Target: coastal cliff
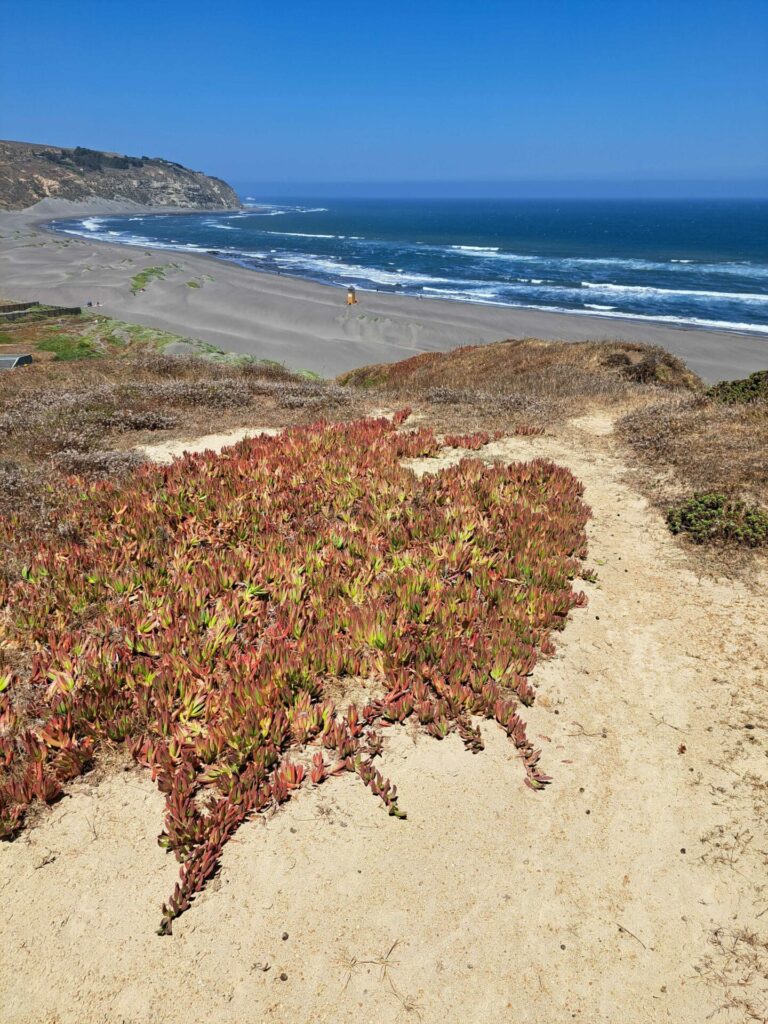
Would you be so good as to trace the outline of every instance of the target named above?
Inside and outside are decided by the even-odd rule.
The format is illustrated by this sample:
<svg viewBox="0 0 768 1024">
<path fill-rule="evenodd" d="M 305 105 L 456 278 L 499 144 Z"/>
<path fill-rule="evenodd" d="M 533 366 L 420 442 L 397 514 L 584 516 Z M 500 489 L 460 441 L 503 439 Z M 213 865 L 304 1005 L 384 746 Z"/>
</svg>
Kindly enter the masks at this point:
<svg viewBox="0 0 768 1024">
<path fill-rule="evenodd" d="M 15 210 L 24 209 L 46 198 L 82 200 L 94 197 L 111 200 L 128 200 L 141 205 L 198 209 L 237 209 L 242 205 L 233 189 L 224 181 L 161 158 L 132 157 L 77 147 L 73 149 L 0 140 L 0 209 Z"/>
</svg>

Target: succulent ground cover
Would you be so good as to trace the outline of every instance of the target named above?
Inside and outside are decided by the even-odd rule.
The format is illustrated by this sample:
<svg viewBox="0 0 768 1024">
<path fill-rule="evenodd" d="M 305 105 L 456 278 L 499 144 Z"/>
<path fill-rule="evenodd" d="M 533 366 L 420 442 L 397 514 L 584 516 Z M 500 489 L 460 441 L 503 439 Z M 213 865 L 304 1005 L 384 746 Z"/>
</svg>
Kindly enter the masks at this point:
<svg viewBox="0 0 768 1024">
<path fill-rule="evenodd" d="M 667 523 L 674 534 L 685 534 L 695 542 L 701 544 L 711 541 L 733 542 L 749 547 L 758 547 L 768 545 L 768 512 L 760 507 L 730 498 L 726 494 L 697 494 L 674 507 L 668 512 Z"/>
<path fill-rule="evenodd" d="M 249 816 L 280 804 L 298 787 L 354 772 L 394 816 L 404 817 L 395 787 L 377 768 L 383 729 L 411 718 L 438 740 L 456 731 L 471 752 L 484 746 L 477 718 L 495 719 L 521 755 L 521 778 L 535 790 L 548 782 L 518 710 L 535 699 L 530 675 L 538 656 L 552 654 L 551 631 L 563 628 L 570 609 L 587 601 L 571 588 L 585 553 L 586 508 L 580 485 L 568 471 L 545 461 L 489 467 L 474 458 L 420 479 L 401 464 L 403 459 L 436 455 L 441 446 L 431 430 L 402 431 L 405 410 L 394 418 L 295 428 L 278 437 L 246 440 L 223 454 L 189 455 L 168 467 L 144 466 L 127 482 L 70 480 L 65 527 L 41 545 L 28 541 L 20 576 L 0 582 L 0 650 L 7 668 L 0 672 L 0 830 L 12 837 L 33 801 L 51 802 L 110 745 L 125 744 L 138 763 L 147 767 L 167 800 L 164 827 L 158 841 L 181 861 L 179 882 L 163 908 L 160 932 L 164 934 L 215 872 L 225 843 Z M 362 678 L 373 684 L 373 698 L 362 707 L 337 698 Z M 0 534 L 13 532 L 13 520 L 0 520 Z"/>
</svg>

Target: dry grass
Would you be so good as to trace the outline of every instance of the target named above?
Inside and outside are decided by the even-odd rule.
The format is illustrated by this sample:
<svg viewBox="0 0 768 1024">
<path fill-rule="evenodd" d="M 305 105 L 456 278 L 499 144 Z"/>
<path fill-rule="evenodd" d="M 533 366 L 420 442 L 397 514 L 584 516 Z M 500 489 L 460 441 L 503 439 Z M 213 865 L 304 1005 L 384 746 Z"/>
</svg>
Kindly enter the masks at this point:
<svg viewBox="0 0 768 1024">
<path fill-rule="evenodd" d="M 132 449 L 146 441 L 210 432 L 212 422 L 219 429 L 247 424 L 282 427 L 305 423 L 321 417 L 331 420 L 353 416 L 364 408 L 354 395 L 332 382 L 308 379 L 271 363 L 233 364 L 211 362 L 206 359 L 168 356 L 140 348 L 76 361 L 42 361 L 25 368 L 0 374 L 0 435 L 3 439 L 3 457 L 0 463 L 0 515 L 13 515 L 29 528 L 56 528 L 60 474 L 117 477 L 131 471 L 140 460 Z"/>
<path fill-rule="evenodd" d="M 667 396 L 661 401 L 636 409 L 619 422 L 619 434 L 650 467 L 667 475 L 664 484 L 657 492 L 657 500 L 668 502 L 685 493 L 719 492 L 768 507 L 768 402 L 727 405 L 701 395 Z"/>
<path fill-rule="evenodd" d="M 443 429 L 475 429 L 529 424 L 547 426 L 595 407 L 617 410 L 647 399 L 650 388 L 661 393 L 668 389 L 703 389 L 700 381 L 679 359 L 657 348 L 638 344 L 602 342 L 562 343 L 529 339 L 463 347 L 446 353 L 425 353 L 399 363 L 374 365 L 339 376 L 340 384 L 383 397 L 394 396 L 428 405 L 431 421 Z"/>
<path fill-rule="evenodd" d="M 630 391 L 633 383 L 653 383 L 661 386 L 699 388 L 700 381 L 679 359 L 659 349 L 639 344 L 603 342 L 566 343 L 527 339 L 463 347 L 444 353 L 425 353 L 399 363 L 375 365 L 352 371 L 337 378 L 341 384 L 375 389 L 394 394 L 428 393 L 433 390 L 447 389 L 460 395 L 482 391 L 498 395 L 534 396 L 542 403 L 558 403 L 564 399 L 592 397 L 613 400 L 619 391 Z"/>
</svg>

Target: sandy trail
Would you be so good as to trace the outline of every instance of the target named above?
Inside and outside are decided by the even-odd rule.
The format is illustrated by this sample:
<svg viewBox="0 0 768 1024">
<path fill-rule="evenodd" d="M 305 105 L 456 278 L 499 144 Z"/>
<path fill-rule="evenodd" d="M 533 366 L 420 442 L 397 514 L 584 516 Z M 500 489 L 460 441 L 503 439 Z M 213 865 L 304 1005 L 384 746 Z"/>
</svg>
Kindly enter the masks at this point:
<svg viewBox="0 0 768 1024">
<path fill-rule="evenodd" d="M 227 432 L 204 435 L 189 439 L 173 439 L 156 444 L 137 446 L 136 451 L 152 462 L 161 463 L 169 463 L 186 453 L 201 453 L 207 451 L 219 451 L 226 447 L 231 446 L 244 439 L 262 435 L 273 436 L 279 432 L 276 428 L 254 427 L 252 428 L 238 428 Z"/>
<path fill-rule="evenodd" d="M 146 774 L 132 769 L 94 785 L 83 779 L 36 827 L 1 849 L 0 999 L 6 1024 L 133 1024 L 184 1020 L 188 1022 L 442 1022 L 700 1024 L 731 1001 L 713 1020 L 740 1023 L 751 1018 L 739 998 L 765 1010 L 768 984 L 758 973 L 746 988 L 736 984 L 747 962 L 718 951 L 713 934 L 727 947 L 743 927 L 765 935 L 768 900 L 764 801 L 768 592 L 767 585 L 701 580 L 645 501 L 625 481 L 624 467 L 605 418 L 584 417 L 562 437 L 505 439 L 485 449 L 483 458 L 520 459 L 542 454 L 570 467 L 583 480 L 592 512 L 589 561 L 600 573 L 586 610 L 575 610 L 553 658 L 536 668 L 540 697 L 526 716 L 554 782 L 542 795 L 527 790 L 515 751 L 497 727 L 483 726 L 487 750 L 473 757 L 454 735 L 441 743 L 403 728 L 389 731 L 382 770 L 397 784 L 409 820 L 398 823 L 351 776 L 302 793 L 273 817 L 246 824 L 225 850 L 221 874 L 177 923 L 172 939 L 155 936 L 160 905 L 174 884 L 178 865 L 156 845 L 164 802 Z M 737 952 L 752 956 L 755 947 L 736 940 Z"/>
<path fill-rule="evenodd" d="M 119 202 L 68 203 L 60 200 L 47 200 L 22 213 L 0 212 L 0 296 L 70 305 L 101 302 L 106 315 L 207 341 L 229 351 L 249 353 L 330 376 L 367 364 L 400 360 L 424 351 L 449 350 L 459 345 L 526 337 L 571 341 L 611 339 L 655 343 L 677 354 L 707 380 L 738 377 L 765 367 L 768 356 L 768 337 L 655 323 L 449 301 L 361 291 L 359 305 L 349 308 L 344 305 L 345 290 L 290 277 L 256 272 L 208 256 L 99 242 L 40 230 L 40 224 L 47 219 L 121 213 Z M 130 280 L 145 268 L 163 266 L 165 278 L 152 280 L 134 296 Z"/>
</svg>

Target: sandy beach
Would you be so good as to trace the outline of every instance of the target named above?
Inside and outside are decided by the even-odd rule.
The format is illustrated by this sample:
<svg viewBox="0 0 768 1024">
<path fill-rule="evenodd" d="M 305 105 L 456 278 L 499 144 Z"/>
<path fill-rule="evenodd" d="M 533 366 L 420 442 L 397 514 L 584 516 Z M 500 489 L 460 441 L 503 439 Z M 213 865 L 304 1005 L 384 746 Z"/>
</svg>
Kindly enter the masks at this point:
<svg viewBox="0 0 768 1024">
<path fill-rule="evenodd" d="M 76 202 L 46 200 L 20 213 L 0 213 L 0 296 L 76 306 L 99 302 L 106 315 L 201 339 L 229 351 L 242 352 L 331 376 L 366 364 L 395 361 L 423 352 L 510 338 L 534 337 L 568 341 L 612 339 L 658 344 L 682 358 L 707 381 L 744 376 L 768 364 L 767 336 L 678 327 L 626 319 L 546 312 L 361 291 L 357 306 L 346 307 L 344 290 L 291 277 L 251 271 L 209 256 L 109 244 L 51 232 L 44 225 L 55 218 L 140 212 L 160 212 L 113 201 Z M 132 278 L 148 267 L 161 267 L 165 276 L 149 281 L 143 291 L 131 293 Z"/>
</svg>

